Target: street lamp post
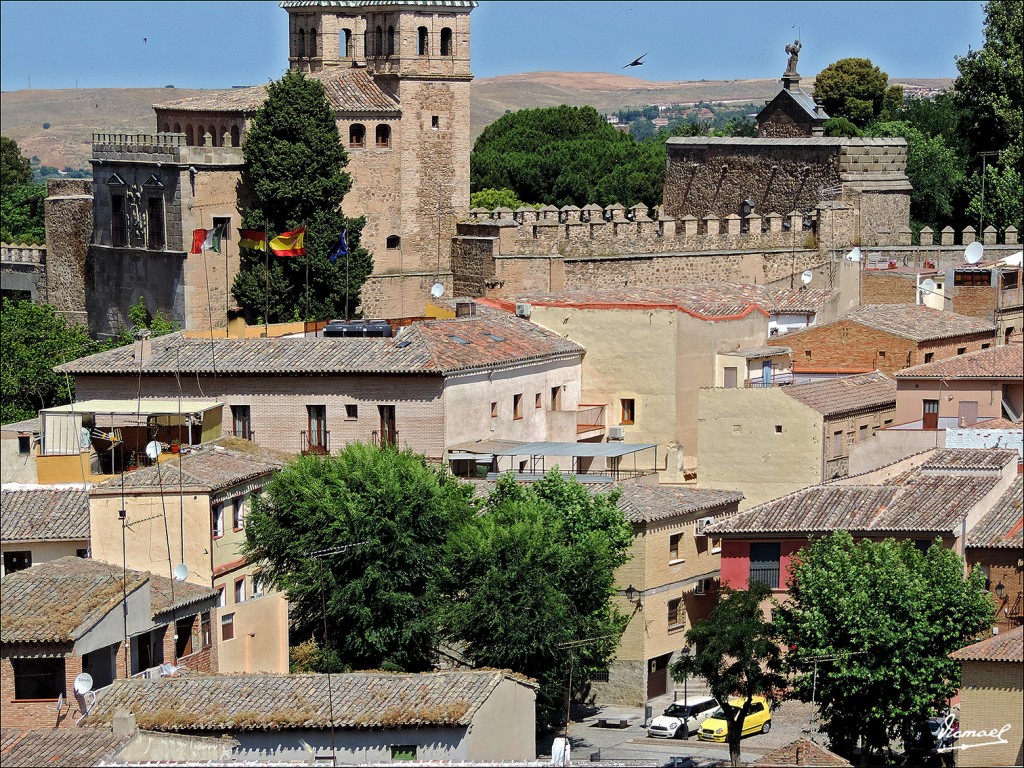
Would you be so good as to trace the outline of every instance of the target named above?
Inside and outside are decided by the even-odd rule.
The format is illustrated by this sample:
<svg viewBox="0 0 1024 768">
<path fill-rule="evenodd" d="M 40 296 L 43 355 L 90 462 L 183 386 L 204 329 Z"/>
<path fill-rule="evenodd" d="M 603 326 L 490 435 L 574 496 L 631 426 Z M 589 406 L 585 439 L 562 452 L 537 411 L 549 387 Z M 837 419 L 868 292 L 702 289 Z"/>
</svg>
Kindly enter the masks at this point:
<svg viewBox="0 0 1024 768">
<path fill-rule="evenodd" d="M 684 665 L 684 708 L 688 707 L 688 670 Z M 684 715 L 683 730 L 683 739 L 687 740 L 689 736 L 688 719 L 689 721 L 689 712 L 687 708 Z M 684 646 L 680 652 L 683 657 L 687 659 L 691 656 L 691 650 L 690 646 Z"/>
</svg>

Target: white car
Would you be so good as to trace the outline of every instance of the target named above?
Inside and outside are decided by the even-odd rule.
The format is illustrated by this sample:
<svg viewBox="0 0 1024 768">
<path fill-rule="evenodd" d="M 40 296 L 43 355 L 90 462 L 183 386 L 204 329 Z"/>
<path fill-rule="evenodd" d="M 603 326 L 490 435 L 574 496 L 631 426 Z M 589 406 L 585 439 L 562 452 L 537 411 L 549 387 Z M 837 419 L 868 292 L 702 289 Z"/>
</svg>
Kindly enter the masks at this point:
<svg viewBox="0 0 1024 768">
<path fill-rule="evenodd" d="M 719 706 L 717 700 L 708 696 L 691 697 L 685 701 L 674 702 L 665 710 L 663 714 L 653 719 L 648 726 L 648 736 L 660 738 L 688 738 L 690 734 L 695 734 L 699 732 L 701 723 L 709 717 Z"/>
</svg>

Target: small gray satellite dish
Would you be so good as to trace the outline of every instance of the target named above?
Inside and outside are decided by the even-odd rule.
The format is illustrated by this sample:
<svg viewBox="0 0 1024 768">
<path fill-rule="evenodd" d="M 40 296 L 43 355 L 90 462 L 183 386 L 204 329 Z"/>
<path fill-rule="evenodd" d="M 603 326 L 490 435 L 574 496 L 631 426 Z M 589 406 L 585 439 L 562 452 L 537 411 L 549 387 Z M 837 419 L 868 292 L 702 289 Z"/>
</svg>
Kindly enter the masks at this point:
<svg viewBox="0 0 1024 768">
<path fill-rule="evenodd" d="M 76 694 L 83 695 L 91 691 L 94 683 L 92 676 L 88 673 L 83 672 L 76 676 L 73 684 L 74 690 Z"/>
<path fill-rule="evenodd" d="M 161 444 L 157 441 L 153 440 L 146 445 L 145 452 L 150 459 L 155 461 L 159 456 L 162 450 Z"/>
<path fill-rule="evenodd" d="M 930 278 L 927 278 L 920 283 L 920 289 L 926 292 L 931 293 L 935 292 L 936 286 L 935 281 Z"/>
<path fill-rule="evenodd" d="M 805 286 L 809 284 L 812 280 L 814 275 L 813 271 L 809 270 L 805 270 L 801 276 L 801 281 Z"/>
<path fill-rule="evenodd" d="M 855 247 L 846 255 L 846 259 L 854 262 L 858 262 L 862 260 L 862 256 L 861 251 L 859 247 Z"/>
<path fill-rule="evenodd" d="M 440 283 L 436 283 L 431 287 L 430 292 L 431 296 L 436 299 L 441 297 L 444 293 L 444 286 Z"/>
<path fill-rule="evenodd" d="M 969 264 L 975 264 L 982 260 L 984 249 L 982 243 L 975 241 L 967 246 L 964 252 L 964 260 Z"/>
<path fill-rule="evenodd" d="M 175 581 L 181 582 L 186 580 L 189 574 L 189 570 L 186 564 L 180 563 L 174 567 L 172 574 Z"/>
</svg>

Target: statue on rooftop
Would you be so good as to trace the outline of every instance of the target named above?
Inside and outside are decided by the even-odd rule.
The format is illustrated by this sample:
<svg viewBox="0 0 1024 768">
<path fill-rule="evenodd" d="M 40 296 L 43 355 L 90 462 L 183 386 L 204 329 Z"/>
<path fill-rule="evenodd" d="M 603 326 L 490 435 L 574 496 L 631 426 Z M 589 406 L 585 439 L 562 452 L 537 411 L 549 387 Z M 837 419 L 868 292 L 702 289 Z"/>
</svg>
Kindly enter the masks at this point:
<svg viewBox="0 0 1024 768">
<path fill-rule="evenodd" d="M 791 76 L 797 74 L 797 62 L 802 45 L 799 39 L 790 44 L 785 45 L 785 51 L 789 56 L 788 64 L 784 76 Z"/>
</svg>

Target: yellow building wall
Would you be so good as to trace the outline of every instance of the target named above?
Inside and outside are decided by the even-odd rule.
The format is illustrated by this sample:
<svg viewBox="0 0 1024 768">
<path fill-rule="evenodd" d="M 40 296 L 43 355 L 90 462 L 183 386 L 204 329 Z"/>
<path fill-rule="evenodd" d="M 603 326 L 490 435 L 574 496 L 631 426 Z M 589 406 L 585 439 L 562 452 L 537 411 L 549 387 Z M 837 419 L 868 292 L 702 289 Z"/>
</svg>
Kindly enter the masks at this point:
<svg viewBox="0 0 1024 768">
<path fill-rule="evenodd" d="M 221 627 L 214 628 L 218 641 L 219 667 L 220 673 L 287 673 L 289 669 L 288 648 L 288 605 L 281 593 L 271 593 L 261 597 L 248 599 L 242 603 L 229 605 L 219 611 L 219 622 L 226 615 L 234 615 L 234 638 L 226 641 L 222 638 Z"/>
<path fill-rule="evenodd" d="M 1024 760 L 1024 668 L 1021 663 L 964 661 L 962 668 L 960 715 L 960 731 L 999 731 L 1009 724 L 1001 738 L 1009 743 L 973 747 L 959 750 L 957 754 L 957 766 L 1000 766 L 1021 765 Z M 998 741 L 994 738 L 972 736 L 960 738 L 959 747 Z"/>
<path fill-rule="evenodd" d="M 703 488 L 739 490 L 745 495 L 740 508 L 745 509 L 822 481 L 822 417 L 776 388 L 758 389 L 707 388 L 699 391 L 699 485 Z"/>
</svg>

